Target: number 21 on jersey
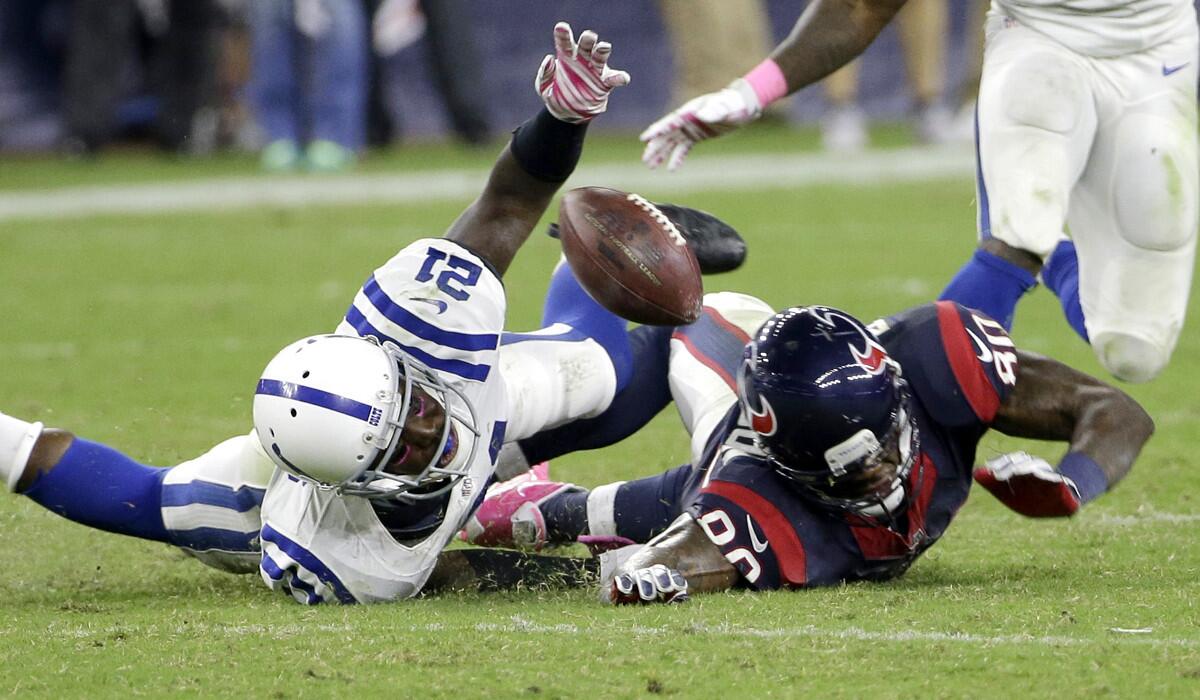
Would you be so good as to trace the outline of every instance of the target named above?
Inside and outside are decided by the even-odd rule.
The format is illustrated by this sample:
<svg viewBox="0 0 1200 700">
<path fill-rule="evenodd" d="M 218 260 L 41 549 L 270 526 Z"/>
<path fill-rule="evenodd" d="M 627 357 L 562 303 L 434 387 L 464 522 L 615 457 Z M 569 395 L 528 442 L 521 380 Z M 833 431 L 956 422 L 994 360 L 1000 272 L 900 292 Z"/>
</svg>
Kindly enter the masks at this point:
<svg viewBox="0 0 1200 700">
<path fill-rule="evenodd" d="M 417 282 L 427 282 L 435 278 L 435 269 L 439 270 L 436 274 L 436 284 L 439 290 L 456 300 L 465 301 L 470 297 L 469 288 L 477 284 L 483 269 L 477 264 L 456 255 L 449 254 L 445 251 L 430 247 L 427 251 L 427 257 L 415 277 Z"/>
</svg>

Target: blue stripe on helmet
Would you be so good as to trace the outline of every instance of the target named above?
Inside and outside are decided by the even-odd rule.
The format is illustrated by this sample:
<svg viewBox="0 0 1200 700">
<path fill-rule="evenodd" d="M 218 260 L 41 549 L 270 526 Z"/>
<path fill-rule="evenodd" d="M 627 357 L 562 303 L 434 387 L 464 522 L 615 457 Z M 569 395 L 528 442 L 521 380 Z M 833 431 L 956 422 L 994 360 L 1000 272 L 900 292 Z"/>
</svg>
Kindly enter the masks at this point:
<svg viewBox="0 0 1200 700">
<path fill-rule="evenodd" d="M 485 381 L 490 371 L 490 365 L 472 363 L 456 359 L 442 359 L 418 348 L 404 344 L 374 327 L 356 307 L 351 307 L 344 318 L 352 325 L 357 333 L 363 336 L 374 336 L 382 342 L 390 342 L 423 364 L 432 369 L 442 371 L 475 381 Z"/>
<path fill-rule="evenodd" d="M 393 323 L 418 337 L 443 346 L 466 351 L 474 351 L 496 349 L 499 334 L 491 333 L 479 334 L 449 331 L 423 320 L 403 307 L 395 303 L 380 287 L 376 278 L 372 275 L 363 286 L 363 293 L 375 308 Z"/>
<path fill-rule="evenodd" d="M 333 589 L 338 600 L 343 603 L 352 604 L 358 602 L 336 575 L 328 567 L 309 551 L 272 528 L 270 525 L 264 525 L 261 532 L 263 542 L 271 542 L 300 566 L 312 573 L 321 581 Z"/>
<path fill-rule="evenodd" d="M 276 396 L 314 405 L 365 421 L 369 419 L 373 407 L 349 398 L 321 390 L 293 383 L 276 380 L 260 379 L 255 394 Z"/>
</svg>

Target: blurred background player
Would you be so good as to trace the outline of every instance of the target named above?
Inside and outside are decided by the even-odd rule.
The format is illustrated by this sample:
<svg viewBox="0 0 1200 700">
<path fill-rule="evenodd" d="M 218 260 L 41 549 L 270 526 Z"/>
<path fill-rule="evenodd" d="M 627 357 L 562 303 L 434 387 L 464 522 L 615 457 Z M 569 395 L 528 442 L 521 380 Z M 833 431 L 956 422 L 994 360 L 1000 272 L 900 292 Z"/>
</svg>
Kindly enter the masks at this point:
<svg viewBox="0 0 1200 700">
<path fill-rule="evenodd" d="M 1154 427 L 1150 417 L 1125 393 L 1053 360 L 1017 349 L 1002 327 L 988 317 L 947 301 L 920 306 L 865 326 L 850 315 L 825 306 L 795 307 L 776 314 L 759 300 L 735 293 L 708 294 L 703 319 L 687 327 L 636 329 L 633 379 L 603 414 L 517 442 L 525 459 L 538 462 L 578 448 L 600 447 L 624 438 L 673 400 L 692 439 L 691 463 L 652 477 L 586 489 L 530 477 L 495 488 L 468 524 L 465 536 L 474 543 L 532 547 L 598 537 L 648 543 L 610 554 L 619 564 L 601 587 L 611 602 L 675 601 L 690 591 L 720 590 L 740 583 L 756 590 L 826 585 L 855 580 L 886 580 L 900 575 L 943 534 L 967 496 L 973 478 L 1014 511 L 1030 517 L 1067 517 L 1123 479 Z M 1067 442 L 1068 450 L 1056 467 L 1023 451 L 1002 455 L 973 470 L 977 444 L 989 427 L 1009 435 Z"/>
<path fill-rule="evenodd" d="M 674 64 L 673 100 L 683 101 L 719 88 L 727 82 L 729 75 L 743 72 L 751 67 L 756 59 L 768 51 L 772 42 L 771 25 L 764 0 L 745 0 L 733 3 L 716 0 L 658 0 L 658 5 L 670 42 Z"/>
<path fill-rule="evenodd" d="M 171 152 L 208 153 L 214 148 L 217 134 L 216 92 L 219 37 L 222 12 L 216 0 L 160 0 L 156 2 L 136 2 L 132 0 L 75 0 L 67 7 L 68 29 L 62 91 L 65 151 L 79 155 L 94 154 L 110 143 L 117 134 L 122 104 L 132 74 L 140 74 L 155 99 L 158 108 L 149 110 L 143 103 L 142 111 L 153 112 L 153 135 L 160 146 Z"/>
<path fill-rule="evenodd" d="M 344 0 L 256 0 L 246 5 L 252 40 L 252 67 L 249 93 L 265 143 L 261 155 L 261 165 L 267 171 L 284 171 L 304 167 L 317 171 L 339 171 L 352 165 L 366 140 L 368 81 L 367 17 L 362 3 Z"/>
<path fill-rule="evenodd" d="M 565 265 L 550 283 L 560 291 L 546 311 L 549 321 L 571 321 L 515 341 L 502 372 L 498 350 L 506 303 L 501 276 L 580 156 L 588 121 L 606 110 L 609 92 L 629 81 L 628 74 L 607 67 L 611 46 L 588 30 L 576 40 L 566 22 L 554 30 L 555 53 L 544 58 L 535 82 L 545 107 L 518 129 L 494 166 L 486 188 L 441 237 L 417 240 L 372 273 L 333 335 L 304 339 L 288 346 L 267 366 L 255 396 L 255 432 L 227 440 L 200 457 L 166 470 L 145 466 L 108 447 L 0 414 L 0 475 L 5 485 L 64 517 L 96 528 L 176 545 L 219 568 L 240 571 L 255 565 L 268 585 L 304 603 L 383 601 L 409 597 L 420 591 L 441 553 L 483 494 L 505 434 L 521 437 L 557 421 L 603 409 L 628 373 L 625 322 L 600 308 L 579 288 Z M 553 392 L 542 399 L 524 392 Z M 596 371 L 580 376 L 580 365 Z"/>
<path fill-rule="evenodd" d="M 1197 15 L 1189 0 L 1088 0 L 1082 13 L 1079 3 L 995 0 L 989 14 L 978 110 L 978 224 L 981 246 L 941 295 L 986 312 L 1009 329 L 1017 301 L 1041 278 L 1060 300 L 1071 328 L 1090 342 L 1099 361 L 1117 378 L 1137 383 L 1154 378 L 1167 364 L 1184 321 L 1194 259 L 1198 190 L 1196 128 Z M 860 0 L 848 3 L 817 0 L 805 10 L 787 39 L 762 63 L 726 88 L 692 100 L 644 130 L 645 163 L 677 169 L 695 143 L 725 133 L 759 117 L 764 106 L 827 75 L 863 51 L 905 2 L 892 0 Z"/>
<path fill-rule="evenodd" d="M 956 131 L 952 113 L 944 102 L 946 83 L 946 46 L 949 34 L 947 0 L 911 0 L 898 14 L 896 22 L 912 99 L 912 124 L 917 140 L 928 145 L 970 140 L 970 134 Z M 869 145 L 869 135 L 866 115 L 857 104 L 860 61 L 855 60 L 838 69 L 822 82 L 829 105 L 821 123 L 822 145 L 828 150 L 844 152 L 858 151 Z M 731 71 L 724 74 L 724 80 L 736 72 Z"/>
</svg>

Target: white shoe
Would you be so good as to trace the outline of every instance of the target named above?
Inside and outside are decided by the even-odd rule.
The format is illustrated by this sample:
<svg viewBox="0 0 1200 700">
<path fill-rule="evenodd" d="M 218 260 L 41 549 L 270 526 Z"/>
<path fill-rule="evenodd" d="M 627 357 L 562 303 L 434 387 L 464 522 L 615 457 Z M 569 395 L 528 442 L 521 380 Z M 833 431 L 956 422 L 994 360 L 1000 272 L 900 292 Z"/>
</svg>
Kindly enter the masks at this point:
<svg viewBox="0 0 1200 700">
<path fill-rule="evenodd" d="M 832 107 L 821 120 L 821 134 L 823 147 L 829 151 L 845 153 L 861 151 L 869 144 L 869 136 L 866 126 L 865 114 L 856 106 Z"/>
</svg>

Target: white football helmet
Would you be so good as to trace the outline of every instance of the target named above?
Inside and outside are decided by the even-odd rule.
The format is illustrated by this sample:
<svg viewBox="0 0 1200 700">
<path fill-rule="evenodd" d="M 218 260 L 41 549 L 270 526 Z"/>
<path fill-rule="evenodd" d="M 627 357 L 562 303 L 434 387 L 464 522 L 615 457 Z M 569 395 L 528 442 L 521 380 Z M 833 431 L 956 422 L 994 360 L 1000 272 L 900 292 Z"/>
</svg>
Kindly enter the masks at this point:
<svg viewBox="0 0 1200 700">
<path fill-rule="evenodd" d="M 323 335 L 304 338 L 285 347 L 268 363 L 258 383 L 253 404 L 254 425 L 263 448 L 278 467 L 291 474 L 345 494 L 409 501 L 431 498 L 444 493 L 468 472 L 479 443 L 476 415 L 471 404 L 458 389 L 447 384 L 431 370 L 390 342 L 381 344 L 373 337 Z M 401 475 L 384 472 L 402 439 L 414 385 L 419 385 L 443 406 L 447 417 L 436 454 L 418 475 Z M 449 465 L 438 465 L 449 440 L 459 439 L 458 453 Z"/>
</svg>

